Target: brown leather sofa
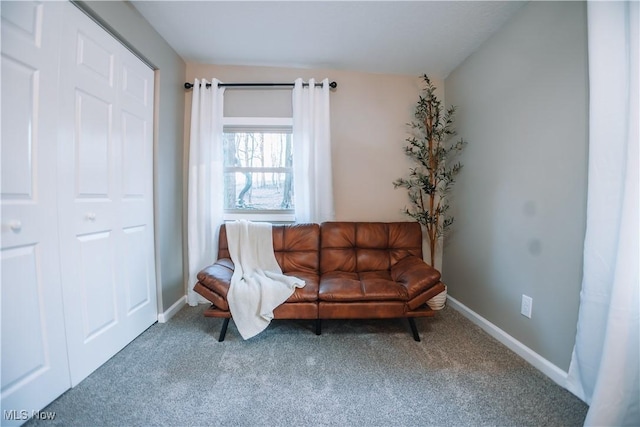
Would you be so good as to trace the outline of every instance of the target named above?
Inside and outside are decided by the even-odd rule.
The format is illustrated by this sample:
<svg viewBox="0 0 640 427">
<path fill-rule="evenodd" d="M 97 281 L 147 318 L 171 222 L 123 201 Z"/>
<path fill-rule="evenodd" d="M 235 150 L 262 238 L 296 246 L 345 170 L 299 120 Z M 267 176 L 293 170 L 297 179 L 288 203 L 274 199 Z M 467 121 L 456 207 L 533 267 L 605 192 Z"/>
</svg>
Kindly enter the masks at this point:
<svg viewBox="0 0 640 427">
<path fill-rule="evenodd" d="M 327 222 L 319 224 L 273 225 L 273 244 L 275 257 L 284 274 L 295 276 L 304 279 L 307 284 L 302 288 L 298 288 L 288 300 L 274 310 L 274 319 L 309 319 L 315 321 L 316 334 L 320 336 L 322 319 L 403 318 L 407 318 L 415 341 L 421 341 L 413 318 L 434 316 L 435 312 L 426 305 L 426 301 L 443 291 L 445 286 L 440 282 L 440 273 L 422 260 L 422 237 L 420 224 L 413 222 Z M 226 298 L 234 268 L 229 256 L 225 226 L 221 225 L 219 236 L 218 260 L 198 274 L 194 290 L 212 303 L 204 316 L 225 318 L 219 338 L 223 342 L 231 315 Z"/>
</svg>

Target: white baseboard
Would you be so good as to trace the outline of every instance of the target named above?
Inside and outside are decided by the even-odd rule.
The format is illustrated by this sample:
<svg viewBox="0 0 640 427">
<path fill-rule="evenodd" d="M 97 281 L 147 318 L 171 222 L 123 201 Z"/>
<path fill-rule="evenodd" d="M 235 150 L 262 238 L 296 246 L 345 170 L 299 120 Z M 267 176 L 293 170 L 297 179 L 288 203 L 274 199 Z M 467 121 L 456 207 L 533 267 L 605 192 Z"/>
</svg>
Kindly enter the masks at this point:
<svg viewBox="0 0 640 427">
<path fill-rule="evenodd" d="M 524 359 L 563 388 L 567 389 L 567 373 L 520 342 L 466 306 L 450 296 L 446 297 L 449 306 L 459 312 L 501 343 Z"/>
<path fill-rule="evenodd" d="M 187 302 L 187 297 L 183 296 L 164 312 L 158 314 L 158 323 L 165 323 L 179 311 Z"/>
</svg>

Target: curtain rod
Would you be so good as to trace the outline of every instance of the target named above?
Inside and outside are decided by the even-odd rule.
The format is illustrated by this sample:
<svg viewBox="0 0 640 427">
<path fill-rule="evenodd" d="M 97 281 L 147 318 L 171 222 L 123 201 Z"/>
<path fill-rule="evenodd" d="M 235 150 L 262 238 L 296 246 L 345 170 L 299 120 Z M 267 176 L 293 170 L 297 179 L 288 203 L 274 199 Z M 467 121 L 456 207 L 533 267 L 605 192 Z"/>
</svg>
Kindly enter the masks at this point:
<svg viewBox="0 0 640 427">
<path fill-rule="evenodd" d="M 294 87 L 295 83 L 219 83 L 217 87 Z M 193 83 L 185 82 L 183 87 L 186 89 L 190 89 L 194 87 Z M 331 81 L 328 86 L 332 89 L 337 88 L 337 82 Z M 323 83 L 316 83 L 315 86 L 317 87 L 323 85 Z M 209 88 L 211 85 L 211 83 L 206 83 L 206 87 Z M 308 86 L 310 83 L 303 83 L 303 86 Z"/>
</svg>

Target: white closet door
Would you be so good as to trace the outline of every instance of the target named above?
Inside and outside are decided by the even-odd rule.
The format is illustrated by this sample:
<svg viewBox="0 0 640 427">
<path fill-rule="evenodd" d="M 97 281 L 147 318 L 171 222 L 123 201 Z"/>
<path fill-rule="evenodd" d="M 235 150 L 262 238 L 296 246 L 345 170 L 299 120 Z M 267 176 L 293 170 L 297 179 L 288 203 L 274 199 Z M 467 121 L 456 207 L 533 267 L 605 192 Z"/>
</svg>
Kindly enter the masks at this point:
<svg viewBox="0 0 640 427">
<path fill-rule="evenodd" d="M 119 98 L 120 102 L 120 131 L 122 148 L 121 175 L 121 203 L 118 215 L 121 220 L 122 230 L 118 263 L 123 271 L 123 284 L 125 291 L 125 298 L 123 302 L 129 336 L 128 343 L 157 320 L 157 288 L 155 270 L 153 207 L 153 162 L 154 72 L 124 47 L 121 47 L 121 81 Z"/>
<path fill-rule="evenodd" d="M 2 20 L 1 25 L 2 48 L 1 65 L 2 84 L 1 185 L 0 191 L 2 227 L 1 270 L 1 425 L 17 425 L 60 395 L 70 386 L 58 254 L 56 164 L 58 57 L 62 3 L 2 2 L 1 7 Z"/>
<path fill-rule="evenodd" d="M 61 111 L 58 160 L 60 253 L 70 369 L 72 386 L 78 383 L 157 320 L 155 283 L 152 204 L 152 162 L 153 72 L 132 55 L 119 43 L 75 7 L 68 7 L 65 14 L 60 67 Z"/>
</svg>

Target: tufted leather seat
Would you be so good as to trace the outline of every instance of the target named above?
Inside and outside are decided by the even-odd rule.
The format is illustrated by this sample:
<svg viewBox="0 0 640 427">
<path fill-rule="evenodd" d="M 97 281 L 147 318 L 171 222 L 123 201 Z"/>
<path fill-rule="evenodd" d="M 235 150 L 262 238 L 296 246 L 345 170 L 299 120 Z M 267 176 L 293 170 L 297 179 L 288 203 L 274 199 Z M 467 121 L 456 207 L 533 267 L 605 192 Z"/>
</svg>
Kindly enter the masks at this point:
<svg viewBox="0 0 640 427">
<path fill-rule="evenodd" d="M 291 297 L 274 311 L 275 319 L 316 319 L 316 334 L 320 333 L 320 319 L 374 318 L 408 317 L 415 340 L 420 340 L 412 318 L 434 316 L 434 312 L 425 305 L 426 301 L 444 290 L 444 286 L 440 281 L 440 273 L 422 260 L 422 236 L 420 224 L 413 222 L 326 222 L 321 224 L 273 225 L 273 244 L 275 257 L 284 274 L 300 277 L 305 280 L 307 286 L 297 289 Z M 194 290 L 212 302 L 211 307 L 205 312 L 205 316 L 226 318 L 220 337 L 221 342 L 224 338 L 227 322 L 231 316 L 226 298 L 234 266 L 229 257 L 225 228 L 224 224 L 220 228 L 218 261 L 200 272 Z"/>
</svg>

